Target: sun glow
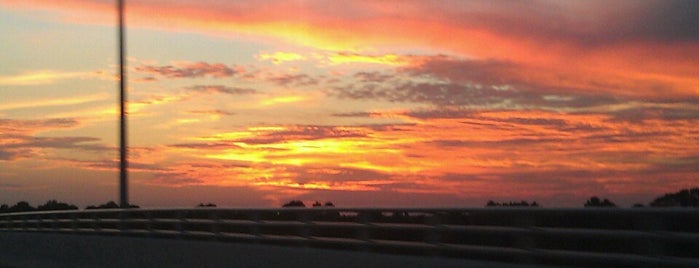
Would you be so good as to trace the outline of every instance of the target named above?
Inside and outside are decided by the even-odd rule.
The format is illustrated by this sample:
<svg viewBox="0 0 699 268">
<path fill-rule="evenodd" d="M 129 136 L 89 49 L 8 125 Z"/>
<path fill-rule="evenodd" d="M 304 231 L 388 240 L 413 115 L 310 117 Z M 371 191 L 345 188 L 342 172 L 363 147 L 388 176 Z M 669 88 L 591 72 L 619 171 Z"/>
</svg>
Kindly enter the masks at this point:
<svg viewBox="0 0 699 268">
<path fill-rule="evenodd" d="M 275 97 L 268 99 L 263 100 L 259 103 L 263 106 L 271 106 L 281 104 L 286 104 L 300 102 L 307 100 L 307 97 L 301 96 L 277 96 L 279 97 Z"/>
<path fill-rule="evenodd" d="M 276 64 L 280 64 L 286 62 L 302 60 L 306 59 L 305 58 L 305 57 L 301 55 L 296 53 L 286 52 L 276 52 L 272 53 L 263 53 L 259 54 L 258 58 L 263 61 L 268 60 L 272 61 L 272 63 Z"/>
<path fill-rule="evenodd" d="M 51 84 L 57 81 L 62 80 L 74 79 L 78 78 L 82 79 L 94 77 L 98 76 L 96 73 L 82 72 L 63 72 L 48 70 L 40 71 L 26 73 L 18 75 L 8 76 L 0 76 L 0 85 L 13 86 L 25 86 L 47 84 Z"/>
</svg>

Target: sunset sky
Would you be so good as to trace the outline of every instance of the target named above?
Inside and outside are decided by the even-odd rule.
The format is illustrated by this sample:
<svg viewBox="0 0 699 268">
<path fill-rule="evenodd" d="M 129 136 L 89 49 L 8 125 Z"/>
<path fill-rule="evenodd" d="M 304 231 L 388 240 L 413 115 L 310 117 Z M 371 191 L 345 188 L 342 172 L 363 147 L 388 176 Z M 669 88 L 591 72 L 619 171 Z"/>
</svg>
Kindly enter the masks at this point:
<svg viewBox="0 0 699 268">
<path fill-rule="evenodd" d="M 341 207 L 367 206 L 480 207 L 489 201 L 535 201 L 547 207 L 579 207 L 592 195 L 608 198 L 623 206 L 651 201 L 656 196 L 699 185 L 699 1 L 287 1 L 150 0 L 126 2 L 130 181 L 130 201 L 143 207 L 191 207 L 204 201 L 227 207 L 277 207 L 290 200 L 332 202 Z M 13 204 L 24 199 L 35 205 L 54 198 L 83 207 L 118 199 L 117 20 L 115 0 L 0 0 L 0 203 Z"/>
</svg>

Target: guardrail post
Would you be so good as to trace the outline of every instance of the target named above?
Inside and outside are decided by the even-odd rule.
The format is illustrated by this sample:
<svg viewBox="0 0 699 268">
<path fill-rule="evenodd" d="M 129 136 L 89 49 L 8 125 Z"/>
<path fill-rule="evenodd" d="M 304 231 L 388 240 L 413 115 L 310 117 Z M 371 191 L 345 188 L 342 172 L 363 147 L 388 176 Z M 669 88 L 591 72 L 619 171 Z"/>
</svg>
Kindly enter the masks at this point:
<svg viewBox="0 0 699 268">
<path fill-rule="evenodd" d="M 527 250 L 531 250 L 537 248 L 536 234 L 534 229 L 537 225 L 538 220 L 537 216 L 532 213 L 528 211 L 523 211 L 520 213 L 514 213 L 513 217 L 515 217 L 514 223 L 515 227 L 519 227 L 526 231 L 522 234 L 523 233 L 516 234 L 514 247 L 521 249 Z M 524 255 L 517 258 L 520 263 L 535 263 L 534 256 L 530 255 Z"/>
<path fill-rule="evenodd" d="M 253 243 L 258 243 L 261 237 L 260 231 L 259 228 L 261 224 L 259 213 L 260 212 L 255 211 L 248 214 L 249 219 L 253 221 L 254 223 L 250 228 L 249 230 L 250 234 L 256 237 L 258 239 L 255 239 Z"/>
<path fill-rule="evenodd" d="M 147 231 L 147 237 L 151 237 L 154 236 L 154 226 L 153 228 L 154 222 L 154 217 L 152 212 L 150 211 L 144 211 L 146 225 Z"/>
<path fill-rule="evenodd" d="M 311 218 L 308 211 L 299 211 L 300 215 L 298 215 L 297 219 L 303 224 L 300 230 L 299 231 L 299 235 L 304 238 L 303 245 L 306 246 L 310 246 L 311 234 L 312 222 L 310 218 Z"/>
<path fill-rule="evenodd" d="M 26 226 L 27 222 L 26 215 L 22 215 L 21 219 L 22 221 L 21 220 L 21 224 L 20 226 L 22 231 L 26 231 L 27 227 Z"/>
<path fill-rule="evenodd" d="M 662 217 L 657 216 L 653 217 L 654 216 L 640 214 L 634 218 L 635 228 L 639 231 L 655 233 L 665 230 L 665 225 Z M 651 239 L 637 240 L 635 244 L 636 246 L 635 251 L 640 254 L 650 256 L 660 256 L 665 255 L 665 239 L 660 238 L 658 239 Z"/>
<path fill-rule="evenodd" d="M 71 229 L 75 232 L 77 233 L 78 229 L 78 221 L 77 214 L 73 213 L 70 214 L 71 224 Z"/>
<path fill-rule="evenodd" d="M 359 228 L 356 232 L 356 238 L 364 242 L 361 248 L 362 251 L 371 251 L 371 235 L 370 230 L 371 224 L 370 213 L 362 211 L 358 211 L 357 214 L 356 222 L 360 224 Z"/>
<path fill-rule="evenodd" d="M 214 221 L 214 222 L 211 227 L 211 231 L 214 235 L 214 240 L 221 240 L 221 235 L 222 237 L 221 230 L 221 221 L 220 212 L 217 210 L 210 210 L 209 213 L 209 219 Z"/>
<path fill-rule="evenodd" d="M 100 217 L 98 217 L 97 213 L 92 213 L 88 214 L 92 220 L 92 222 L 93 230 L 97 233 L 101 233 L 102 228 L 101 227 Z"/>
<path fill-rule="evenodd" d="M 177 221 L 176 226 L 178 233 L 178 238 L 180 239 L 184 238 L 184 237 L 186 233 L 185 226 L 184 226 L 186 223 L 186 215 L 185 211 L 177 211 L 176 213 Z"/>
<path fill-rule="evenodd" d="M 125 228 L 125 217 L 126 217 L 123 210 L 121 208 L 118 213 L 118 227 L 120 234 L 120 235 L 124 235 L 122 233 L 126 231 Z"/>
<path fill-rule="evenodd" d="M 441 239 L 442 234 L 444 227 L 442 224 L 445 220 L 441 217 L 445 216 L 438 212 L 433 212 L 435 213 L 431 213 L 429 217 L 425 218 L 425 224 L 431 227 L 427 233 L 426 233 L 423 241 L 436 247 L 432 252 L 429 252 L 430 255 L 437 255 L 442 248 Z"/>
<path fill-rule="evenodd" d="M 53 231 L 57 231 L 59 226 L 58 219 L 56 215 L 57 214 L 53 214 L 52 216 L 51 214 L 51 220 L 52 220 L 51 224 L 51 228 Z"/>
<path fill-rule="evenodd" d="M 439 243 L 441 239 L 441 235 L 439 231 L 439 227 L 440 227 L 443 220 L 441 219 L 441 215 L 438 213 L 433 213 L 429 215 L 431 216 L 425 218 L 425 224 L 430 225 L 428 226 L 432 227 L 425 238 L 425 242 L 432 244 L 437 244 Z"/>
<path fill-rule="evenodd" d="M 41 232 L 42 230 L 42 226 L 43 224 L 41 215 L 37 215 L 36 218 L 36 226 L 35 226 L 37 230 L 37 231 Z"/>
</svg>

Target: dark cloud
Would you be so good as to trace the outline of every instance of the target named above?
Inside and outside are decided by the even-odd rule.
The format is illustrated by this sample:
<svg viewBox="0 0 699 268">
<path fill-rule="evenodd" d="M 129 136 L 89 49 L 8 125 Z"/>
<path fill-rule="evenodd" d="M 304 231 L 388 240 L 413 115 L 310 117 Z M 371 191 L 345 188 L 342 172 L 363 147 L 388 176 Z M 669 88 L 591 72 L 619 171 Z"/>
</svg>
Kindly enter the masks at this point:
<svg viewBox="0 0 699 268">
<path fill-rule="evenodd" d="M 109 151 L 115 148 L 95 143 L 100 141 L 100 139 L 91 137 L 42 137 L 18 135 L 8 136 L 4 135 L 0 135 L 0 138 L 12 138 L 14 142 L 7 144 L 3 144 L 3 148 L 0 151 L 0 160 L 15 160 L 38 156 L 42 150 L 51 149 L 64 149 L 90 151 Z"/>
<path fill-rule="evenodd" d="M 86 137 L 25 137 L 21 142 L 5 145 L 7 149 L 8 148 L 34 147 L 45 148 L 72 148 L 90 150 L 103 150 L 112 149 L 109 147 L 92 144 L 84 144 L 89 143 L 100 141 L 100 138 Z"/>
<path fill-rule="evenodd" d="M 225 94 L 236 95 L 255 94 L 258 92 L 254 89 L 250 88 L 246 88 L 230 87 L 222 85 L 198 85 L 185 88 L 189 91 L 194 92 L 210 94 Z"/>
<path fill-rule="evenodd" d="M 699 42 L 699 6 L 699 2 L 691 0 L 657 0 L 646 4 L 647 9 L 642 10 L 640 16 L 634 16 L 615 24 L 610 25 L 609 30 L 604 33 L 609 35 L 614 34 L 628 38 L 653 41 Z"/>
<path fill-rule="evenodd" d="M 432 77 L 446 82 L 441 83 L 453 87 L 458 86 L 478 89 L 478 91 L 471 90 L 471 95 L 461 95 L 461 97 L 470 97 L 478 101 L 487 100 L 489 95 L 492 99 L 505 99 L 517 104 L 558 107 L 582 107 L 614 103 L 618 102 L 620 97 L 613 95 L 616 90 L 623 89 L 624 85 L 619 85 L 603 77 L 588 80 L 584 80 L 564 74 L 551 74 L 546 70 L 502 60 L 469 60 L 437 55 L 424 58 L 421 64 L 403 68 L 398 71 L 413 76 L 421 76 Z M 670 85 L 646 83 L 638 83 L 637 87 L 670 87 Z"/>
<path fill-rule="evenodd" d="M 196 114 L 214 115 L 227 116 L 231 116 L 236 114 L 233 112 L 228 111 L 219 109 L 214 109 L 216 110 L 196 110 L 188 111 L 189 113 Z"/>
<path fill-rule="evenodd" d="M 591 81 L 581 84 L 560 84 L 556 81 L 549 81 L 548 75 L 537 75 L 532 77 L 530 73 L 544 72 L 540 70 L 531 70 L 526 66 L 505 61 L 489 60 L 469 60 L 437 55 L 421 57 L 420 64 L 399 68 L 396 73 L 388 74 L 377 72 L 359 72 L 352 76 L 357 79 L 356 83 L 335 86 L 326 91 L 328 95 L 343 99 L 368 100 L 381 100 L 396 102 L 428 103 L 441 106 L 492 106 L 496 105 L 523 108 L 531 107 L 552 108 L 577 108 L 612 104 L 624 101 L 624 99 L 611 93 L 601 94 L 611 87 L 618 88 L 618 85 L 612 85 L 602 81 Z M 411 79 L 417 77 L 428 78 L 419 80 Z M 555 79 L 567 79 L 559 76 Z"/>
<path fill-rule="evenodd" d="M 195 178 L 186 173 L 169 173 L 165 174 L 158 174 L 151 179 L 149 179 L 146 183 L 159 185 L 170 186 L 179 186 L 192 185 L 203 184 L 205 181 L 201 179 Z"/>
<path fill-rule="evenodd" d="M 527 125 L 552 126 L 556 126 L 559 127 L 567 125 L 566 121 L 562 119 L 537 118 L 528 118 L 512 117 L 504 118 L 500 119 L 496 118 L 491 118 L 492 121 L 508 123 L 513 123 Z"/>
<path fill-rule="evenodd" d="M 20 159 L 24 158 L 28 158 L 33 156 L 36 154 L 30 149 L 24 148 L 20 148 L 6 149 L 2 148 L 4 149 L 0 149 L 0 160 L 5 161 L 11 161 Z"/>
<path fill-rule="evenodd" d="M 669 136 L 673 135 L 675 133 L 667 132 L 660 130 L 652 130 L 636 131 L 625 129 L 615 132 L 617 133 L 595 133 L 585 136 L 584 139 L 586 141 L 592 143 L 592 142 L 605 144 L 616 144 L 636 142 L 642 142 L 646 140 L 655 139 L 662 139 Z"/>
<path fill-rule="evenodd" d="M 401 68 L 400 71 L 413 75 L 429 75 L 447 79 L 457 82 L 474 82 L 485 85 L 507 85 L 520 84 L 522 80 L 516 76 L 521 72 L 522 65 L 507 61 L 497 60 L 469 60 L 461 59 L 440 55 L 424 57 L 422 64 Z"/>
<path fill-rule="evenodd" d="M 496 33 L 503 36 L 516 36 L 521 39 L 534 41 L 549 45 L 545 42 L 566 42 L 590 48 L 603 48 L 611 44 L 640 41 L 653 42 L 664 42 L 668 41 L 691 42 L 699 41 L 699 27 L 697 27 L 699 4 L 691 0 L 657 0 L 624 2 L 594 1 L 577 2 L 525 1 L 508 1 L 507 7 L 499 5 L 470 9 L 461 9 L 445 10 L 446 5 L 435 11 L 442 14 L 438 20 L 467 28 L 473 28 Z"/>
<path fill-rule="evenodd" d="M 382 113 L 364 112 L 354 112 L 350 113 L 338 113 L 332 114 L 332 116 L 337 117 L 365 117 L 380 116 L 381 114 Z"/>
<path fill-rule="evenodd" d="M 353 77 L 361 82 L 368 82 L 383 83 L 388 81 L 395 77 L 394 75 L 384 73 L 375 71 L 373 72 L 359 72 L 353 75 Z"/>
<path fill-rule="evenodd" d="M 270 144 L 293 140 L 316 140 L 330 138 L 341 138 L 366 137 L 366 133 L 357 130 L 353 130 L 341 127 L 331 126 L 317 126 L 310 125 L 306 126 L 297 126 L 291 127 L 285 130 L 277 131 L 273 131 L 259 135 L 253 138 L 249 138 L 237 140 L 237 141 L 249 144 Z"/>
<path fill-rule="evenodd" d="M 171 147 L 180 148 L 193 149 L 216 150 L 229 149 L 240 149 L 240 146 L 234 145 L 233 143 L 223 142 L 216 142 L 210 143 L 212 142 L 208 143 L 187 143 L 173 144 L 168 146 Z"/>
<path fill-rule="evenodd" d="M 439 119 L 462 118 L 468 118 L 473 116 L 479 112 L 471 109 L 456 109 L 444 108 L 442 109 L 416 110 L 408 111 L 410 112 L 404 113 L 408 116 L 420 119 Z"/>
<path fill-rule="evenodd" d="M 653 164 L 647 171 L 660 175 L 664 175 L 668 173 L 668 171 L 673 172 L 682 172 L 695 173 L 693 174 L 699 173 L 699 151 L 693 155 L 688 156 L 684 157 L 670 158 L 659 161 Z"/>
<path fill-rule="evenodd" d="M 5 183 L 0 183 L 0 189 L 18 189 L 23 187 L 23 186 L 19 184 Z M 1 158 L 0 158 L 1 161 L 3 159 Z"/>
<path fill-rule="evenodd" d="M 621 121 L 636 122 L 640 122 L 653 119 L 658 120 L 670 121 L 675 120 L 699 120 L 699 105 L 689 105 L 683 108 L 679 107 L 639 107 L 626 109 L 610 112 L 614 120 Z"/>
<path fill-rule="evenodd" d="M 196 78 L 210 76 L 208 77 L 222 78 L 231 77 L 237 74 L 236 70 L 224 64 L 220 63 L 193 62 L 191 63 L 184 63 L 173 65 L 158 66 L 152 65 L 142 65 L 134 67 L 136 72 L 141 73 L 169 78 Z"/>
<path fill-rule="evenodd" d="M 68 118 L 59 118 L 57 119 L 27 120 L 7 119 L 0 119 L 0 141 L 8 141 L 1 144 L 0 153 L 0 160 L 4 160 L 9 161 L 38 156 L 42 150 L 49 149 L 65 149 L 89 151 L 101 151 L 112 150 L 113 148 L 99 144 L 100 139 L 92 137 L 45 137 L 35 136 L 35 133 L 40 132 L 58 129 L 72 128 L 80 124 L 76 119 Z"/>
<path fill-rule="evenodd" d="M 36 133 L 36 132 L 54 129 L 63 129 L 75 127 L 79 125 L 79 120 L 72 118 L 55 118 L 53 119 L 25 120 L 9 119 L 0 119 L 0 136 L 13 133 L 17 134 Z"/>
<path fill-rule="evenodd" d="M 544 137 L 540 138 L 527 138 L 505 139 L 501 139 L 490 141 L 457 140 L 435 140 L 428 143 L 433 144 L 442 147 L 457 147 L 480 148 L 512 148 L 524 146 L 534 146 L 541 145 L 545 143 L 558 143 L 566 141 L 565 139 L 555 138 L 549 138 Z"/>
<path fill-rule="evenodd" d="M 407 81 L 392 85 L 356 84 L 334 88 L 329 94 L 342 99 L 369 100 L 384 100 L 392 102 L 402 102 L 429 103 L 437 105 L 463 106 L 472 105 L 482 105 L 497 104 L 511 98 L 519 98 L 523 97 L 520 93 L 514 90 L 506 91 L 499 91 L 492 88 L 486 88 L 475 85 L 454 83 L 436 82 L 423 82 L 419 83 Z"/>
<path fill-rule="evenodd" d="M 283 86 L 296 86 L 300 87 L 305 86 L 311 86 L 319 84 L 319 80 L 310 76 L 306 74 L 281 74 L 283 75 L 274 76 L 267 79 L 269 81 L 276 84 Z"/>
<path fill-rule="evenodd" d="M 115 171 L 119 169 L 119 164 L 120 164 L 118 159 L 109 159 L 87 160 L 80 160 L 68 158 L 51 158 L 51 160 L 59 161 L 72 166 L 81 167 L 87 169 L 94 170 Z M 129 170 L 132 172 L 163 173 L 172 172 L 166 167 L 162 167 L 158 164 L 152 163 L 146 163 L 140 162 L 132 158 L 129 162 Z"/>
</svg>

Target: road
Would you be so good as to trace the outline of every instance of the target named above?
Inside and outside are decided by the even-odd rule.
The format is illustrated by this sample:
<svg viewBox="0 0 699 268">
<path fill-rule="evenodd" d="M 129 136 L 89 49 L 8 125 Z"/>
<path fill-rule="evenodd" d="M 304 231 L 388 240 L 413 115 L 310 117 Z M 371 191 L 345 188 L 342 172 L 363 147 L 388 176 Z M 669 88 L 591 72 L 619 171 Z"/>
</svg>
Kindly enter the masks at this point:
<svg viewBox="0 0 699 268">
<path fill-rule="evenodd" d="M 364 252 L 256 244 L 226 243 L 217 242 L 109 236 L 27 233 L 0 232 L 0 267 L 272 267 L 295 268 L 324 267 L 350 268 L 393 267 L 472 267 L 476 268 L 497 267 L 523 268 L 532 266 L 436 257 L 394 255 Z"/>
</svg>

